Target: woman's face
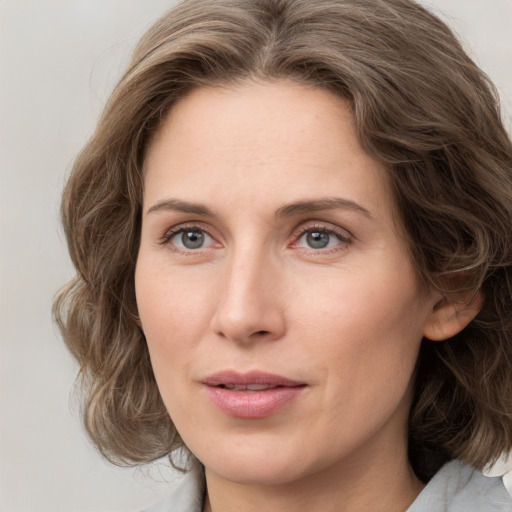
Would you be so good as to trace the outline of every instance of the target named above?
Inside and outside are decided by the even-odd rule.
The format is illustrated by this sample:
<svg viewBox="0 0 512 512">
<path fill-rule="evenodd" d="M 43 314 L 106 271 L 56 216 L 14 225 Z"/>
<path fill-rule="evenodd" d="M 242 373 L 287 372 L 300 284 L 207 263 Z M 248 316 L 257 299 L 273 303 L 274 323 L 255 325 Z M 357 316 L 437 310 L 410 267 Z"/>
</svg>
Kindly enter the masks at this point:
<svg viewBox="0 0 512 512">
<path fill-rule="evenodd" d="M 340 469 L 366 461 L 405 456 L 411 379 L 426 322 L 434 307 L 434 299 L 422 289 L 399 229 L 384 167 L 361 150 L 348 104 L 328 92 L 286 82 L 249 84 L 235 88 L 199 88 L 176 104 L 149 148 L 146 162 L 142 233 L 136 272 L 137 303 L 158 386 L 170 415 L 187 446 L 213 474 L 232 481 L 251 483 L 286 483 L 335 467 Z"/>
</svg>

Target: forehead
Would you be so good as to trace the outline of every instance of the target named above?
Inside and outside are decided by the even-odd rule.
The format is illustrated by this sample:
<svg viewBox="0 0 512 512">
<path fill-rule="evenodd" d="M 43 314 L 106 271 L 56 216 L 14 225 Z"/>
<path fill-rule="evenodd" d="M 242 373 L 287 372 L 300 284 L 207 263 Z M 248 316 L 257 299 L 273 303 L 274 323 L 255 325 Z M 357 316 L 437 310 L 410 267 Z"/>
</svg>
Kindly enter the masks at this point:
<svg viewBox="0 0 512 512">
<path fill-rule="evenodd" d="M 325 138 L 326 130 L 338 124 L 338 131 L 343 129 L 344 147 L 336 143 L 336 148 L 355 152 L 362 151 L 356 137 L 355 127 L 350 105 L 347 101 L 326 90 L 282 80 L 271 82 L 250 82 L 234 87 L 206 87 L 194 89 L 175 103 L 154 138 L 151 147 L 163 142 L 168 145 L 179 139 L 187 142 L 187 148 L 207 145 L 211 148 L 219 147 L 219 153 L 227 143 L 233 149 L 239 149 L 252 156 L 263 155 L 261 150 L 278 152 L 316 149 Z M 306 140 L 309 144 L 301 148 L 300 143 Z M 334 138 L 338 133 L 332 132 Z"/>
<path fill-rule="evenodd" d="M 370 211 L 393 209 L 387 174 L 383 165 L 367 154 L 359 143 L 350 104 L 345 100 L 324 89 L 308 87 L 291 82 L 281 81 L 269 83 L 249 83 L 236 87 L 202 88 L 193 91 L 176 103 L 162 124 L 148 150 L 145 165 L 145 203 L 156 201 L 165 189 L 185 200 L 228 201 L 239 195 L 246 200 L 246 205 L 295 201 L 306 199 L 309 194 L 319 197 L 341 196 L 350 200 L 367 202 L 363 206 Z"/>
</svg>

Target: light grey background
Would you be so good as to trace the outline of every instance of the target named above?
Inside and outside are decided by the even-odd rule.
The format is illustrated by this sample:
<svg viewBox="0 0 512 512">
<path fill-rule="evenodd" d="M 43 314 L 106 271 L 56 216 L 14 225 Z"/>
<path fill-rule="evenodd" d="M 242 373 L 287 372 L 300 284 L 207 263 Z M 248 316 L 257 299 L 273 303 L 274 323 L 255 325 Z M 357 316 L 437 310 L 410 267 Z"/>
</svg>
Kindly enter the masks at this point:
<svg viewBox="0 0 512 512">
<path fill-rule="evenodd" d="M 76 403 L 70 398 L 76 367 L 67 353 L 51 321 L 50 309 L 53 294 L 72 274 L 58 220 L 59 196 L 74 156 L 92 131 L 100 111 L 124 65 L 134 44 L 146 27 L 175 2 L 165 0 L 0 0 L 0 395 L 0 512 L 123 512 L 136 511 L 157 500 L 167 492 L 170 484 L 164 481 L 171 474 L 161 465 L 145 471 L 113 468 L 103 462 L 86 440 L 81 428 Z M 470 52 L 498 86 L 504 103 L 509 130 L 512 126 L 512 0 L 432 0 L 425 3 L 443 11 L 447 20 L 463 38 Z"/>
</svg>

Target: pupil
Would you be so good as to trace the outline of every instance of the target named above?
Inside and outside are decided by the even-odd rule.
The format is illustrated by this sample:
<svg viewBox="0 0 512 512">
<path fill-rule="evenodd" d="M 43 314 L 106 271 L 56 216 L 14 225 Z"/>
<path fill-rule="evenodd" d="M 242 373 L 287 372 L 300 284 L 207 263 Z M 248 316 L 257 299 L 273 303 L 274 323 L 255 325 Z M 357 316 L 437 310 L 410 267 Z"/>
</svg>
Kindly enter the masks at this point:
<svg viewBox="0 0 512 512">
<path fill-rule="evenodd" d="M 200 232 L 196 231 L 189 231 L 182 234 L 182 241 L 184 246 L 189 249 L 195 249 L 199 248 L 203 245 L 204 241 L 204 234 Z"/>
<path fill-rule="evenodd" d="M 323 248 L 327 246 L 329 242 L 329 234 L 321 232 L 311 232 L 307 234 L 307 241 L 309 246 L 313 248 Z"/>
</svg>

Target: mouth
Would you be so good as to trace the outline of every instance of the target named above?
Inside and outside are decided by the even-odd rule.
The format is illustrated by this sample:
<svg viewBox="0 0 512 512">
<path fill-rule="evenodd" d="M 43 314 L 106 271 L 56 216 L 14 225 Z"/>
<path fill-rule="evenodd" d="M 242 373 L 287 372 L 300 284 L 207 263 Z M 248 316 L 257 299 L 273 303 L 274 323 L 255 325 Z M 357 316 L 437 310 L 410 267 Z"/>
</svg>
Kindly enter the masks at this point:
<svg viewBox="0 0 512 512">
<path fill-rule="evenodd" d="M 224 413 L 235 418 L 254 419 L 267 417 L 276 413 L 299 397 L 308 384 L 276 375 L 258 371 L 253 371 L 245 373 L 227 371 L 214 374 L 202 381 L 210 401 Z"/>
<path fill-rule="evenodd" d="M 258 392 L 265 391 L 271 389 L 275 389 L 286 386 L 279 386 L 281 385 L 274 386 L 262 384 L 249 384 L 245 385 L 229 384 L 222 384 L 217 387 L 233 391 L 242 392 Z"/>
<path fill-rule="evenodd" d="M 222 371 L 214 374 L 204 379 L 203 384 L 213 387 L 217 387 L 225 389 L 244 392 L 248 392 L 252 391 L 257 392 L 269 390 L 269 389 L 298 387 L 307 385 L 305 383 L 267 372 L 257 371 L 251 371 L 243 373 L 232 371 Z"/>
</svg>

